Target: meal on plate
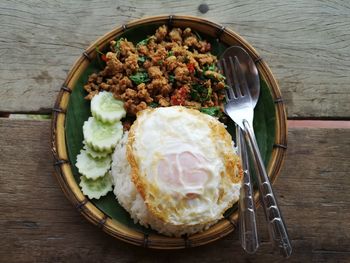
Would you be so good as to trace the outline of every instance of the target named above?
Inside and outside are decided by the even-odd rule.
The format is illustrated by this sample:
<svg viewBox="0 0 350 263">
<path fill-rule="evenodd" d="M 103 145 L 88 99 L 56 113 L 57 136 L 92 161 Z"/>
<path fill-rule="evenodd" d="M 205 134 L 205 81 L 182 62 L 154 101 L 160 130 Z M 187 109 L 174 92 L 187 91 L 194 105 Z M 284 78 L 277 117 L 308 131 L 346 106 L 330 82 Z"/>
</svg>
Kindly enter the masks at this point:
<svg viewBox="0 0 350 263">
<path fill-rule="evenodd" d="M 239 158 L 236 153 L 231 136 L 217 117 L 221 110 L 223 97 L 222 92 L 225 85 L 224 78 L 215 66 L 216 57 L 210 53 L 210 44 L 200 39 L 188 28 L 183 30 L 175 28 L 168 32 L 167 26 L 160 26 L 155 34 L 135 46 L 124 38 L 112 43 L 113 52 L 106 53 L 106 65 L 103 71 L 91 75 L 85 88 L 88 92 L 87 99 L 91 99 L 91 108 L 92 116 L 83 124 L 84 146 L 77 158 L 76 166 L 81 174 L 80 185 L 84 194 L 91 198 L 98 199 L 113 190 L 118 201 L 129 213 L 134 222 L 153 229 L 165 235 L 176 236 L 191 234 L 205 230 L 222 218 L 224 213 L 238 200 L 242 171 Z"/>
</svg>

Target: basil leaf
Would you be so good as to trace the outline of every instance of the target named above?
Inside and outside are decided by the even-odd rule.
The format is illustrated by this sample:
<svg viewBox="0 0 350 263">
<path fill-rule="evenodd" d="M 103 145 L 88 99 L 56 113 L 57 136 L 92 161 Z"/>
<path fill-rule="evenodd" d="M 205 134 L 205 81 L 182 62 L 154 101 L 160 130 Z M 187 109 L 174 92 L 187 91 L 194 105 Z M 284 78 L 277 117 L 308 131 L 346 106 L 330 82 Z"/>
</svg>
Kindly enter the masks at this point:
<svg viewBox="0 0 350 263">
<path fill-rule="evenodd" d="M 193 84 L 190 92 L 191 99 L 195 100 L 196 101 L 203 102 L 209 100 L 211 96 L 212 92 L 212 90 L 210 86 L 208 89 L 204 86 L 200 84 Z"/>
<path fill-rule="evenodd" d="M 174 83 L 175 81 L 175 76 L 173 75 L 168 75 L 169 81 L 170 83 Z"/>
<path fill-rule="evenodd" d="M 210 65 L 205 65 L 203 68 L 203 73 L 206 71 L 216 71 L 217 69 L 215 64 L 208 64 Z"/>
<path fill-rule="evenodd" d="M 151 102 L 149 105 L 150 107 L 155 108 L 159 106 L 159 104 L 155 102 Z"/>
<path fill-rule="evenodd" d="M 200 93 L 204 93 L 206 90 L 206 89 L 203 85 L 199 84 L 193 84 L 192 87 L 192 89 Z"/>
<path fill-rule="evenodd" d="M 116 43 L 114 46 L 114 51 L 117 53 L 121 52 L 120 51 L 120 47 L 121 41 L 125 41 L 127 39 L 123 38 L 120 38 Z"/>
<path fill-rule="evenodd" d="M 200 96 L 198 92 L 195 90 L 191 90 L 190 93 L 191 99 L 197 101 L 201 100 L 200 99 Z"/>
<path fill-rule="evenodd" d="M 216 106 L 213 107 L 201 108 L 200 111 L 211 116 L 216 117 L 220 117 L 222 113 L 221 112 L 220 107 Z"/>
<path fill-rule="evenodd" d="M 207 95 L 206 100 L 209 100 L 211 98 L 212 92 L 212 88 L 209 86 L 208 90 L 207 88 L 208 92 Z"/>
<path fill-rule="evenodd" d="M 98 46 L 95 46 L 95 50 L 98 54 L 103 55 L 105 55 L 100 51 Z"/>
<path fill-rule="evenodd" d="M 147 45 L 149 40 L 150 40 L 150 37 L 147 38 L 137 43 L 136 47 L 142 46 L 143 45 Z"/>
<path fill-rule="evenodd" d="M 145 72 L 139 72 L 129 77 L 136 85 L 140 85 L 139 84 L 148 82 L 150 80 L 148 74 Z"/>
<path fill-rule="evenodd" d="M 145 62 L 147 58 L 146 56 L 139 56 L 138 58 L 138 62 L 143 64 Z"/>
</svg>

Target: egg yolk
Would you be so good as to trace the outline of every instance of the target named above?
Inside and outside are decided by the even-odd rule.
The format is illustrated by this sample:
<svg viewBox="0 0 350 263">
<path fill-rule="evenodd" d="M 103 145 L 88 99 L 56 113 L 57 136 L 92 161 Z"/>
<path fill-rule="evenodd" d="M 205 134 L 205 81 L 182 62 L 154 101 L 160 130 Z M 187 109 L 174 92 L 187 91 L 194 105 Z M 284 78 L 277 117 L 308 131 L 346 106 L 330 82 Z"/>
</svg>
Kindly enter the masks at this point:
<svg viewBox="0 0 350 263">
<path fill-rule="evenodd" d="M 204 169 L 206 162 L 205 158 L 201 155 L 197 153 L 187 151 L 185 152 L 168 154 L 163 156 L 158 165 L 158 177 L 161 182 L 169 188 L 176 190 L 180 188 L 186 191 L 180 191 L 186 193 L 186 197 L 190 199 L 195 198 L 198 194 L 194 192 L 191 192 L 191 190 L 200 189 L 204 187 L 209 176 L 208 170 Z"/>
</svg>

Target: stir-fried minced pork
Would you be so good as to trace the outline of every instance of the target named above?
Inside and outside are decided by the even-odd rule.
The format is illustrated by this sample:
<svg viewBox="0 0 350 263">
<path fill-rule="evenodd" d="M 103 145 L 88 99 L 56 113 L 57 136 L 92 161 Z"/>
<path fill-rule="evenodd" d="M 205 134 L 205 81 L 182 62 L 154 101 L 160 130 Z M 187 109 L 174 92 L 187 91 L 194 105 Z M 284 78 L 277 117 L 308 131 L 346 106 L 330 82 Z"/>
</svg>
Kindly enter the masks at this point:
<svg viewBox="0 0 350 263">
<path fill-rule="evenodd" d="M 211 47 L 209 42 L 202 40 L 189 28 L 182 29 L 178 28 L 169 29 L 166 25 L 162 25 L 156 30 L 155 34 L 135 44 L 123 38 L 110 42 L 110 51 L 104 55 L 105 66 L 102 71 L 90 75 L 84 89 L 89 93 L 85 98 L 89 100 L 100 91 L 104 90 L 112 92 L 115 98 L 123 100 L 128 116 L 135 116 L 137 112 L 149 107 L 164 107 L 178 105 L 204 110 L 216 107 L 216 111 L 222 107 L 224 97 L 225 79 L 216 66 L 217 57 L 210 53 Z"/>
</svg>

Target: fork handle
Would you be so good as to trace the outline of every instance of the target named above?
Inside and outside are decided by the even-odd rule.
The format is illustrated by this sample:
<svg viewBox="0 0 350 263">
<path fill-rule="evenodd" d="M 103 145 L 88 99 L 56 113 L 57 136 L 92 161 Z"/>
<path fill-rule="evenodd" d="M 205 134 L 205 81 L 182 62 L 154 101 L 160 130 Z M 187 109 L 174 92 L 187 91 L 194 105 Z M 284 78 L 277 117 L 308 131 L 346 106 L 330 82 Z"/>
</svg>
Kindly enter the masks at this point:
<svg viewBox="0 0 350 263">
<path fill-rule="evenodd" d="M 287 230 L 279 208 L 268 176 L 262 159 L 260 153 L 253 129 L 250 126 L 247 120 L 243 120 L 243 124 L 246 138 L 254 160 L 255 169 L 258 175 L 259 187 L 263 207 L 268 227 L 269 234 L 271 239 L 274 246 L 279 248 L 281 254 L 285 257 L 289 257 L 292 252 L 292 247 L 289 239 Z"/>
<path fill-rule="evenodd" d="M 243 248 L 247 253 L 252 254 L 256 252 L 259 246 L 256 221 L 256 213 L 253 195 L 253 191 L 252 186 L 250 175 L 249 162 L 246 143 L 245 142 L 242 129 L 236 124 L 237 143 L 239 151 L 240 156 L 242 160 L 243 176 L 242 185 L 240 190 L 239 209 L 240 218 L 239 219 L 239 231 L 240 243 Z"/>
</svg>

